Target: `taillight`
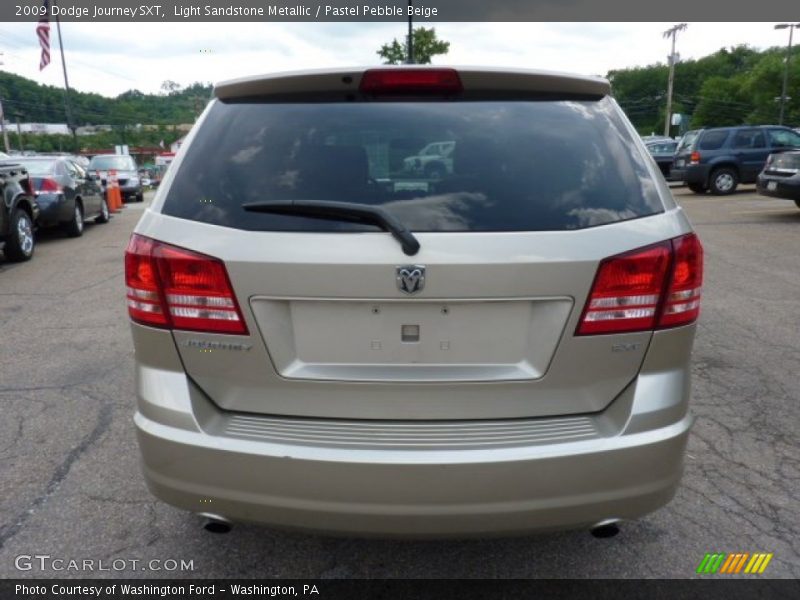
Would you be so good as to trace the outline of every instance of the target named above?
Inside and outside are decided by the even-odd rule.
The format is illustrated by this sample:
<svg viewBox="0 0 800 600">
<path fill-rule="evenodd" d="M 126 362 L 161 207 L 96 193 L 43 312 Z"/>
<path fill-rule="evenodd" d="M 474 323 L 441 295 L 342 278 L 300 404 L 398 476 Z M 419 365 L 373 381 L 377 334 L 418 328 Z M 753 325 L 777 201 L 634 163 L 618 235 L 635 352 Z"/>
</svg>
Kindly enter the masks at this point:
<svg viewBox="0 0 800 600">
<path fill-rule="evenodd" d="M 125 261 L 128 310 L 132 320 L 150 326 L 184 330 L 231 334 L 248 334 L 247 329 L 230 283 L 224 264 L 218 259 L 133 234 L 126 250 Z"/>
<path fill-rule="evenodd" d="M 703 250 L 700 242 L 696 235 L 690 234 L 685 236 L 672 240 L 673 252 L 673 265 L 670 279 L 659 321 L 658 327 L 671 327 L 688 324 L 696 320 L 699 316 L 703 274 Z"/>
<path fill-rule="evenodd" d="M 457 71 L 453 69 L 370 69 L 363 74 L 360 85 L 360 91 L 365 94 L 382 95 L 415 94 L 440 94 L 445 95 L 463 92 L 463 86 Z"/>
<path fill-rule="evenodd" d="M 695 151 L 691 153 L 690 158 L 690 163 L 693 164 L 699 164 L 701 159 L 701 156 L 699 152 Z"/>
<path fill-rule="evenodd" d="M 605 259 L 601 262 L 575 335 L 585 335 L 634 332 L 679 326 L 693 322 L 699 316 L 699 305 L 702 282 L 702 245 L 693 233 L 679 238 Z"/>
<path fill-rule="evenodd" d="M 40 194 L 45 193 L 62 193 L 63 190 L 59 183 L 55 180 L 50 178 L 37 179 L 36 191 L 35 192 Z"/>
</svg>

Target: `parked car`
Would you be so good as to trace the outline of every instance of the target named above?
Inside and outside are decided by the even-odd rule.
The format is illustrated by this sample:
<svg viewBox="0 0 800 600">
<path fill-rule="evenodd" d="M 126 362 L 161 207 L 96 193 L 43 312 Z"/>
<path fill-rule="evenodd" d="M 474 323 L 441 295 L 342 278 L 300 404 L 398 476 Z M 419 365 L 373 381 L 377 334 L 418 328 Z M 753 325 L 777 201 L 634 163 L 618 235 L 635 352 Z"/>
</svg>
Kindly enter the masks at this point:
<svg viewBox="0 0 800 600">
<path fill-rule="evenodd" d="M 742 126 L 702 129 L 688 132 L 677 149 L 672 169 L 673 178 L 685 182 L 694 193 L 704 193 L 709 190 L 716 195 L 732 194 L 740 183 L 754 183 L 763 167 L 769 154 L 792 148 L 800 148 L 800 135 L 787 127 L 773 126 Z"/>
<path fill-rule="evenodd" d="M 545 528 L 583 527 L 614 534 L 616 520 L 639 518 L 670 501 L 679 484 L 692 417 L 688 411 L 691 352 L 702 287 L 702 245 L 611 95 L 607 80 L 535 71 L 414 66 L 298 72 L 243 79 L 217 85 L 214 98 L 171 168 L 151 208 L 143 213 L 125 253 L 126 287 L 135 351 L 138 410 L 134 418 L 149 490 L 166 502 L 205 515 L 218 532 L 237 519 L 318 530 L 409 536 L 513 534 Z M 453 170 L 437 182 L 399 171 L 385 175 L 393 139 L 452 140 Z"/>
<path fill-rule="evenodd" d="M 97 178 L 87 173 L 69 157 L 61 156 L 39 156 L 35 157 L 21 157 L 17 159 L 29 172 L 36 203 L 40 210 L 36 223 L 39 227 L 61 227 L 70 237 L 78 237 L 83 234 L 85 220 L 92 219 L 97 223 L 106 223 L 109 219 L 108 206 Z"/>
<path fill-rule="evenodd" d="M 11 262 L 19 262 L 29 260 L 33 256 L 35 248 L 34 223 L 38 215 L 38 208 L 30 193 L 30 184 L 27 172 L 21 165 L 8 161 L 3 161 L 0 156 L 0 244 L 6 259 Z"/>
<path fill-rule="evenodd" d="M 672 138 L 665 136 L 652 134 L 647 136 L 641 136 L 642 141 L 646 144 L 657 142 L 673 141 Z"/>
<path fill-rule="evenodd" d="M 788 151 L 777 154 L 771 154 L 768 158 L 764 168 L 757 178 L 757 193 L 767 196 L 793 200 L 800 209 L 800 151 Z"/>
<path fill-rule="evenodd" d="M 116 171 L 118 182 L 123 201 L 131 201 L 142 202 L 144 191 L 138 172 L 138 168 L 134 159 L 127 155 L 96 155 L 91 159 L 87 170 L 93 173 L 97 173 L 104 190 L 106 189 L 110 170 Z"/>
<path fill-rule="evenodd" d="M 452 172 L 453 164 L 452 156 L 455 148 L 455 142 L 451 141 L 436 141 L 428 144 L 415 155 L 404 158 L 404 168 L 408 171 L 422 174 L 426 177 L 432 179 L 439 179 Z"/>
<path fill-rule="evenodd" d="M 648 150 L 654 159 L 665 178 L 671 179 L 671 169 L 673 161 L 678 144 L 678 142 L 670 140 L 662 140 L 660 141 L 653 141 L 645 144 Z"/>
</svg>

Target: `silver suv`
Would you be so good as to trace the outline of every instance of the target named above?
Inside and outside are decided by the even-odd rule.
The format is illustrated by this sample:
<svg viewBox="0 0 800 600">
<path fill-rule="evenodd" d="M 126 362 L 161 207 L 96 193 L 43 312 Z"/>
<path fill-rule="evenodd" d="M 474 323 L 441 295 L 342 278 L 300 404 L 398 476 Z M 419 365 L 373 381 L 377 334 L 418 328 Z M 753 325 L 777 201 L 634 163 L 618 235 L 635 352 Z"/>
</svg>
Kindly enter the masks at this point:
<svg viewBox="0 0 800 600">
<path fill-rule="evenodd" d="M 146 481 L 154 495 L 176 506 L 212 517 L 217 525 L 239 520 L 343 533 L 418 536 L 514 534 L 538 529 L 601 526 L 644 515 L 669 502 L 679 483 L 689 429 L 690 359 L 702 285 L 702 247 L 643 144 L 611 96 L 606 80 L 532 71 L 414 66 L 303 72 L 249 78 L 220 84 L 140 221 L 126 251 L 127 298 L 135 347 L 138 406 L 135 418 Z M 454 141 L 452 171 L 433 181 L 403 168 L 409 150 L 444 140 Z"/>
</svg>

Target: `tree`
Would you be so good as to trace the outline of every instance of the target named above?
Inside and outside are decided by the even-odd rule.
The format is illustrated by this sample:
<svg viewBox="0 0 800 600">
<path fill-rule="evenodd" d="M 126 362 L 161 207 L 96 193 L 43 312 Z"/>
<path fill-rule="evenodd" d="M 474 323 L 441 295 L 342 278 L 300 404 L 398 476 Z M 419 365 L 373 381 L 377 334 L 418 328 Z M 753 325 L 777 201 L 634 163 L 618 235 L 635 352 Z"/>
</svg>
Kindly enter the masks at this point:
<svg viewBox="0 0 800 600">
<path fill-rule="evenodd" d="M 163 94 L 168 95 L 175 95 L 181 91 L 181 85 L 171 80 L 165 80 L 160 86 Z"/>
<path fill-rule="evenodd" d="M 437 39 L 435 28 L 427 29 L 423 27 L 413 29 L 413 52 L 415 64 L 430 64 L 433 56 L 447 54 L 451 43 Z M 377 54 L 383 59 L 384 63 L 393 65 L 406 63 L 408 58 L 406 41 L 402 43 L 395 39 L 391 43 L 382 45 Z"/>
</svg>

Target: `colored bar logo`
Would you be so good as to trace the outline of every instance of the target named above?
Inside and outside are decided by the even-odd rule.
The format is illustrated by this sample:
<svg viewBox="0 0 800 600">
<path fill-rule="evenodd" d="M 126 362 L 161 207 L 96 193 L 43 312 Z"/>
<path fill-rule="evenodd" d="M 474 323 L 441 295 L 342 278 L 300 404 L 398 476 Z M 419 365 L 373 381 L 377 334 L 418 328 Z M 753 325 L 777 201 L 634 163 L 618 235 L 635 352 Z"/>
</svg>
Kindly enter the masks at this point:
<svg viewBox="0 0 800 600">
<path fill-rule="evenodd" d="M 762 574 L 766 569 L 773 556 L 773 553 L 706 553 L 703 559 L 695 571 L 699 574 Z"/>
</svg>

